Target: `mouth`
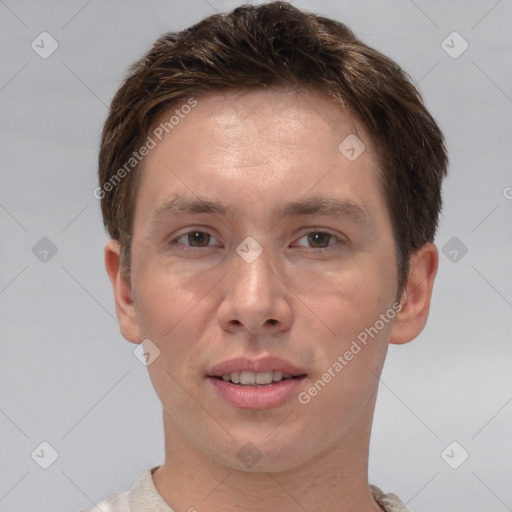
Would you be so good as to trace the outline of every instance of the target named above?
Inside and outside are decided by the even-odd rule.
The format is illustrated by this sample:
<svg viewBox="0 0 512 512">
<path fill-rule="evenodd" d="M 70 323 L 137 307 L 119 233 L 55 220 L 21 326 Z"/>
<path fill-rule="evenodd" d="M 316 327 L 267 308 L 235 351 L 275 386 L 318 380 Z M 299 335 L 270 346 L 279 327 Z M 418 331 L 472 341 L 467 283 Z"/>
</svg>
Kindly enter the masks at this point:
<svg viewBox="0 0 512 512">
<path fill-rule="evenodd" d="M 256 360 L 244 357 L 237 358 L 215 365 L 209 370 L 207 377 L 218 397 L 237 408 L 258 410 L 272 408 L 285 404 L 305 386 L 303 382 L 307 377 L 306 370 L 296 367 L 284 359 L 268 356 Z"/>
<path fill-rule="evenodd" d="M 301 379 L 306 377 L 306 373 L 295 375 L 277 370 L 275 371 L 255 372 L 251 371 L 231 372 L 224 373 L 220 376 L 210 376 L 213 378 L 236 385 L 244 387 L 266 387 L 271 386 L 286 380 L 295 379 Z"/>
</svg>

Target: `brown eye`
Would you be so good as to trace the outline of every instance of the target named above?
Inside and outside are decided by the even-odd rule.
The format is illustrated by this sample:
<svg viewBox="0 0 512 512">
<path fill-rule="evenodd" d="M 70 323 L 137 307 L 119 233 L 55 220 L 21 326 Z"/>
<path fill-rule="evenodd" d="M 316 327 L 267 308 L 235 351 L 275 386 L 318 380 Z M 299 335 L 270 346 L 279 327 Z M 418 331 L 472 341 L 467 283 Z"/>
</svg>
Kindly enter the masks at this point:
<svg viewBox="0 0 512 512">
<path fill-rule="evenodd" d="M 199 231 L 192 231 L 186 234 L 187 240 L 192 247 L 204 247 L 208 246 L 211 238 L 211 236 L 207 233 Z"/>
<path fill-rule="evenodd" d="M 335 237 L 332 234 L 324 232 L 312 232 L 307 235 L 308 242 L 312 247 L 317 248 L 325 248 L 329 246 L 330 240 Z"/>
</svg>

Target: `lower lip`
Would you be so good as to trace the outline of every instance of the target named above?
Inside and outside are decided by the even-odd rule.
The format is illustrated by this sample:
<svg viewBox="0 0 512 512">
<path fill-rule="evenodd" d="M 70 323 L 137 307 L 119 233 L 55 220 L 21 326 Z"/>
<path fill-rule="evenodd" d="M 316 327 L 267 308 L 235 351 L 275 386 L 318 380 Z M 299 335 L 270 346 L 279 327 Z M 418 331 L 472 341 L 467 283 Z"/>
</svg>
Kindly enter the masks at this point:
<svg viewBox="0 0 512 512">
<path fill-rule="evenodd" d="M 242 386 L 234 384 L 228 381 L 212 377 L 208 378 L 212 383 L 223 398 L 227 400 L 230 404 L 236 407 L 246 409 L 265 409 L 275 407 L 285 402 L 298 393 L 298 389 L 303 385 L 304 376 L 283 380 L 279 382 L 263 386 Z"/>
</svg>

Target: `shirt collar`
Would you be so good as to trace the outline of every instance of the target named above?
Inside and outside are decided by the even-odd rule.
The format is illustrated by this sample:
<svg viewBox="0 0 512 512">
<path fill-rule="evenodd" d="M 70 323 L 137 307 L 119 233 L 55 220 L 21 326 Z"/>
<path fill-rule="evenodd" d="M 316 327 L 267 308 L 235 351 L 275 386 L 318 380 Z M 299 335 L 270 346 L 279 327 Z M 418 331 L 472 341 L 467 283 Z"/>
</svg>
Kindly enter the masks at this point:
<svg viewBox="0 0 512 512">
<path fill-rule="evenodd" d="M 175 512 L 162 498 L 155 486 L 152 477 L 152 473 L 160 466 L 155 466 L 144 473 L 134 485 L 129 494 L 129 503 L 132 512 Z"/>
<path fill-rule="evenodd" d="M 129 503 L 132 512 L 175 512 L 164 500 L 155 487 L 152 477 L 153 472 L 160 466 L 155 466 L 146 471 L 133 486 L 129 494 Z M 370 490 L 373 497 L 383 510 L 389 512 L 407 512 L 404 505 L 397 496 L 391 493 L 385 494 L 376 486 L 370 484 Z"/>
</svg>

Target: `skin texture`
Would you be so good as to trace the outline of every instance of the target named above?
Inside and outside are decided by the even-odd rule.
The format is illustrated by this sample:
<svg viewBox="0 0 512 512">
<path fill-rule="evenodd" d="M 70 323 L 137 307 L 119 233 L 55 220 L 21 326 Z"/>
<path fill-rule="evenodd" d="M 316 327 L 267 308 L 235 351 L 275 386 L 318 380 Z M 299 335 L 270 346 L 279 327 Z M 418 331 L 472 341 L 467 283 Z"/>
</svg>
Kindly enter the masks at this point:
<svg viewBox="0 0 512 512">
<path fill-rule="evenodd" d="M 199 512 L 277 510 L 285 511 L 380 510 L 369 494 L 367 470 L 369 440 L 378 382 L 389 343 L 406 343 L 418 335 L 425 325 L 438 261 L 437 248 L 428 242 L 413 256 L 401 309 L 335 377 L 304 406 L 295 395 L 283 404 L 264 410 L 241 409 L 224 401 L 206 376 L 213 365 L 243 355 L 256 360 L 265 354 L 281 357 L 308 373 L 299 391 L 308 390 L 350 347 L 352 342 L 393 306 L 398 292 L 394 242 L 390 218 L 379 182 L 373 144 L 362 126 L 318 92 L 277 90 L 214 94 L 197 98 L 198 104 L 145 158 L 143 180 L 138 192 L 132 244 L 132 267 L 129 281 L 119 273 L 119 244 L 111 239 L 105 247 L 105 265 L 113 286 L 121 334 L 133 344 L 149 338 L 162 352 L 147 369 L 163 407 L 166 449 L 165 460 L 152 476 L 159 493 L 177 512 L 195 507 Z M 339 197 L 358 205 L 365 214 L 359 221 L 347 215 L 310 214 L 279 218 L 273 214 L 275 206 L 319 196 Z M 174 194 L 223 202 L 229 213 L 192 213 L 162 216 L 152 223 L 154 211 Z M 351 132 L 364 142 L 367 150 L 351 162 L 337 148 Z M 234 249 L 249 235 L 258 241 L 264 252 L 252 263 L 245 262 Z M 261 458 L 249 468 L 235 454 L 250 442 Z M 190 230 L 208 233 L 197 238 L 184 236 Z"/>
</svg>

